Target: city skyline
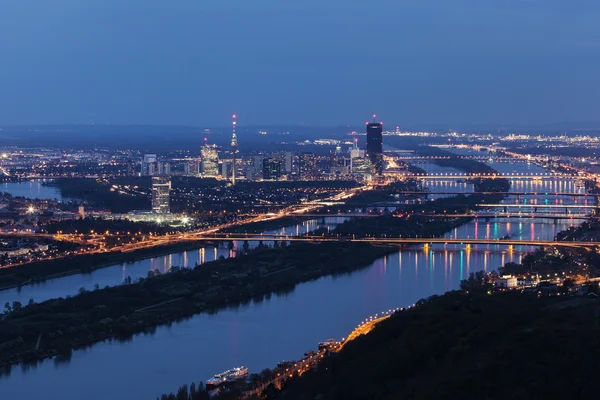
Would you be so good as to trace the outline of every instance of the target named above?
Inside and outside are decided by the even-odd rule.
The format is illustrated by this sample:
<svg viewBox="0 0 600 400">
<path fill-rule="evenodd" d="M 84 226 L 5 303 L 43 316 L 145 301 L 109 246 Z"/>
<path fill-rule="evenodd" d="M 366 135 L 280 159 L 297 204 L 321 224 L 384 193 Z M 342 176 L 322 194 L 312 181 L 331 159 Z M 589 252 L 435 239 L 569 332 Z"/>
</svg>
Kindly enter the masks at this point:
<svg viewBox="0 0 600 400">
<path fill-rule="evenodd" d="M 600 309 L 600 57 L 600 3 L 589 0 L 306 0 L 298 2 L 275 0 L 55 0 L 3 0 L 0 13 L 0 195 L 0 365 L 1 399 L 120 400 L 216 400 L 513 399 L 593 398 L 600 388 L 596 375 Z"/>
</svg>

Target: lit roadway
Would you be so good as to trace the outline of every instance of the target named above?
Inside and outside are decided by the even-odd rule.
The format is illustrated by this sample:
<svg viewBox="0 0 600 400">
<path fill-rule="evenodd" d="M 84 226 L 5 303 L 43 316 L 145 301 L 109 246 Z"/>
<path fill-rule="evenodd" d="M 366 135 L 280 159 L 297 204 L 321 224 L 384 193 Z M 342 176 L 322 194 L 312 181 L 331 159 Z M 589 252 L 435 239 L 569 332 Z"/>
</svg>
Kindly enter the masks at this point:
<svg viewBox="0 0 600 400">
<path fill-rule="evenodd" d="M 506 194 L 510 196 L 557 196 L 580 197 L 599 197 L 600 194 L 584 193 L 555 192 L 554 192 L 507 192 Z M 470 192 L 448 191 L 431 192 L 429 191 L 399 191 L 394 194 L 407 195 L 450 195 L 448 194 L 457 195 L 496 195 L 500 193 L 496 192 Z"/>
<path fill-rule="evenodd" d="M 538 240 L 498 239 L 471 239 L 427 238 L 395 238 L 391 237 L 377 238 L 332 237 L 316 236 L 309 236 L 295 237 L 291 235 L 254 235 L 250 234 L 246 235 L 221 234 L 216 236 L 198 237 L 191 240 L 224 241 L 261 241 L 259 240 L 267 241 L 282 240 L 298 242 L 340 242 L 411 245 L 416 244 L 442 244 L 491 245 L 524 246 L 561 247 L 572 248 L 589 248 L 595 246 L 600 246 L 600 242 L 594 241 L 560 241 Z M 186 237 L 177 237 L 181 240 L 186 240 Z"/>
<path fill-rule="evenodd" d="M 98 248 L 84 252 L 88 254 L 101 253 L 118 251 L 125 252 L 179 242 L 202 239 L 208 235 L 215 234 L 222 230 L 246 224 L 274 220 L 290 216 L 301 215 L 305 213 L 310 212 L 323 206 L 319 204 L 308 203 L 304 204 L 290 206 L 276 213 L 262 214 L 256 217 L 217 226 L 207 229 L 182 233 L 180 234 L 157 236 L 145 235 L 147 239 L 133 243 L 125 244 L 108 249 L 104 248 Z M 90 240 L 82 240 L 82 235 L 66 234 L 47 235 L 43 234 L 18 234 L 18 236 L 22 236 L 44 238 L 49 238 L 57 240 L 74 242 L 84 244 L 98 244 L 105 236 L 101 234 L 89 235 L 85 235 Z M 362 186 L 341 192 L 324 201 L 340 202 L 348 199 L 360 192 L 366 190 L 370 190 L 371 186 Z"/>
<path fill-rule="evenodd" d="M 553 173 L 508 173 L 504 174 L 500 173 L 495 174 L 493 173 L 474 173 L 470 174 L 460 173 L 444 173 L 424 174 L 420 174 L 406 174 L 407 177 L 411 177 L 417 179 L 462 179 L 485 178 L 496 179 L 496 178 L 519 179 L 547 179 L 570 178 L 577 178 L 577 176 L 569 174 Z"/>
<path fill-rule="evenodd" d="M 585 214 L 556 214 L 552 213 L 542 214 L 516 213 L 506 213 L 502 212 L 496 213 L 474 213 L 470 214 L 464 213 L 460 214 L 452 213 L 438 213 L 433 212 L 429 213 L 416 213 L 410 214 L 415 216 L 432 217 L 465 218 L 463 217 L 484 218 L 516 218 L 561 219 L 587 219 L 591 218 L 596 219 L 600 219 L 600 216 L 589 216 Z M 380 217 L 384 214 L 356 213 L 345 213 L 314 213 L 304 214 L 299 217 L 306 218 L 316 218 L 337 217 L 352 218 L 356 217 L 363 218 L 369 218 Z M 400 218 L 405 216 L 404 214 L 402 215 L 394 215 L 392 216 Z"/>
</svg>

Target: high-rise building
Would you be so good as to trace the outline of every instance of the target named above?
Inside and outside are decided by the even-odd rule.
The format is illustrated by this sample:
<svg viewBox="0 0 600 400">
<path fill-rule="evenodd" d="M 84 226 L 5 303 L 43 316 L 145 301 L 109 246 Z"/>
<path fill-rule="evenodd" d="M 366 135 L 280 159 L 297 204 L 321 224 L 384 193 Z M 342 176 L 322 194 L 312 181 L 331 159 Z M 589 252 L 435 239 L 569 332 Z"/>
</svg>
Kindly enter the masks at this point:
<svg viewBox="0 0 600 400">
<path fill-rule="evenodd" d="M 157 214 L 166 214 L 170 213 L 170 194 L 171 184 L 170 177 L 166 176 L 153 176 L 152 179 L 152 196 L 151 200 L 152 204 L 152 211 Z"/>
<path fill-rule="evenodd" d="M 281 176 L 281 162 L 273 158 L 265 158 L 263 161 L 263 180 L 278 180 Z"/>
<path fill-rule="evenodd" d="M 314 178 L 316 169 L 316 161 L 315 157 L 313 153 L 305 152 L 300 155 L 299 160 L 299 175 L 301 179 L 305 180 L 309 180 Z"/>
<path fill-rule="evenodd" d="M 366 155 L 370 160 L 375 169 L 376 174 L 381 175 L 383 171 L 383 152 L 382 145 L 383 123 L 374 122 L 372 123 L 367 123 L 366 130 L 367 141 L 366 144 Z"/>
<path fill-rule="evenodd" d="M 201 148 L 202 166 L 202 175 L 205 177 L 217 177 L 219 174 L 219 160 L 217 147 L 214 145 L 206 145 Z"/>
<path fill-rule="evenodd" d="M 293 164 L 293 157 L 292 152 L 286 152 L 284 157 L 285 161 L 285 167 L 284 171 L 289 174 L 293 173 L 292 172 Z"/>
<path fill-rule="evenodd" d="M 126 175 L 129 176 L 134 176 L 135 174 L 135 165 L 134 161 L 130 159 L 130 160 L 127 161 L 126 166 Z"/>
<path fill-rule="evenodd" d="M 195 177 L 199 175 L 200 170 L 200 166 L 198 162 L 196 161 L 191 161 L 184 164 L 184 175 L 189 176 L 193 176 Z"/>
<path fill-rule="evenodd" d="M 151 176 L 156 174 L 157 170 L 156 165 L 157 159 L 157 155 L 155 154 L 145 154 L 142 161 L 140 175 L 143 176 Z"/>
<path fill-rule="evenodd" d="M 237 123 L 236 120 L 236 116 L 235 114 L 231 117 L 233 118 L 232 125 L 232 140 L 231 144 L 232 150 L 232 185 L 236 185 L 236 167 L 237 169 L 236 160 L 237 143 L 236 128 Z"/>
<path fill-rule="evenodd" d="M 221 178 L 225 180 L 229 180 L 230 177 L 232 177 L 232 160 L 221 160 L 220 167 L 220 174 Z M 233 185 L 233 181 L 232 179 L 232 183 Z"/>
<path fill-rule="evenodd" d="M 158 162 L 157 165 L 157 174 L 160 175 L 169 175 L 171 174 L 170 163 L 166 162 Z"/>
</svg>

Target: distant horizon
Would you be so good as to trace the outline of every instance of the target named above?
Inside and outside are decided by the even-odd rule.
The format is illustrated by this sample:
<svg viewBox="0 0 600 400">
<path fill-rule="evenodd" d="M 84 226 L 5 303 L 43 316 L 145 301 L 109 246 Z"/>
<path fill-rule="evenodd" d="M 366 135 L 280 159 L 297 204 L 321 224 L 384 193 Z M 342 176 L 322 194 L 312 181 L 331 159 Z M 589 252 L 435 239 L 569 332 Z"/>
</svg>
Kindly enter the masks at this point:
<svg viewBox="0 0 600 400">
<path fill-rule="evenodd" d="M 447 132 L 454 131 L 496 133 L 490 131 L 507 130 L 546 130 L 550 132 L 561 131 L 589 131 L 600 130 L 600 121 L 585 121 L 529 124 L 525 125 L 507 123 L 503 124 L 476 124 L 472 123 L 456 124 L 406 124 L 402 125 L 394 124 L 386 124 L 384 120 L 384 131 L 395 131 L 397 126 L 402 131 L 417 132 L 415 131 Z M 35 128 L 44 129 L 77 128 L 160 128 L 206 130 L 222 130 L 228 133 L 231 129 L 231 125 L 225 124 L 218 125 L 184 124 L 159 124 L 137 123 L 32 123 L 30 124 L 0 124 L 0 130 Z M 239 133 L 249 129 L 278 129 L 283 128 L 306 129 L 348 129 L 354 131 L 362 131 L 365 124 L 325 124 L 321 125 L 315 124 L 284 123 L 280 124 L 270 123 L 246 125 L 238 122 Z"/>
</svg>

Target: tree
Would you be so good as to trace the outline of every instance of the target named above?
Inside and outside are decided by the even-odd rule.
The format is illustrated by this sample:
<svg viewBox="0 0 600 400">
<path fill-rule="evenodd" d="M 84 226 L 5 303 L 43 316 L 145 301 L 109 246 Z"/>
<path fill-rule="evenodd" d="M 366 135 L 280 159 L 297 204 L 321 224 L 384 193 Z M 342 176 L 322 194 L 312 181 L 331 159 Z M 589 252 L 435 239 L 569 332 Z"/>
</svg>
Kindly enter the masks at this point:
<svg viewBox="0 0 600 400">
<path fill-rule="evenodd" d="M 99 290 L 99 284 L 97 283 L 95 284 L 94 285 L 93 290 Z"/>
<path fill-rule="evenodd" d="M 35 303 L 33 298 L 30 298 L 28 304 L 28 306 L 30 306 L 34 304 L 35 304 Z"/>
<path fill-rule="evenodd" d="M 12 304 L 12 307 L 13 311 L 17 311 L 21 309 L 22 308 L 22 304 L 18 301 L 14 301 Z"/>
<path fill-rule="evenodd" d="M 6 302 L 4 307 L 5 311 L 5 313 L 9 313 L 13 310 L 12 309 L 9 302 Z"/>
<path fill-rule="evenodd" d="M 243 244 L 243 247 L 244 253 L 247 253 L 249 249 L 249 243 L 246 239 Z"/>
<path fill-rule="evenodd" d="M 86 293 L 86 289 L 84 287 L 80 287 L 78 291 L 79 296 L 80 295 Z"/>
</svg>

